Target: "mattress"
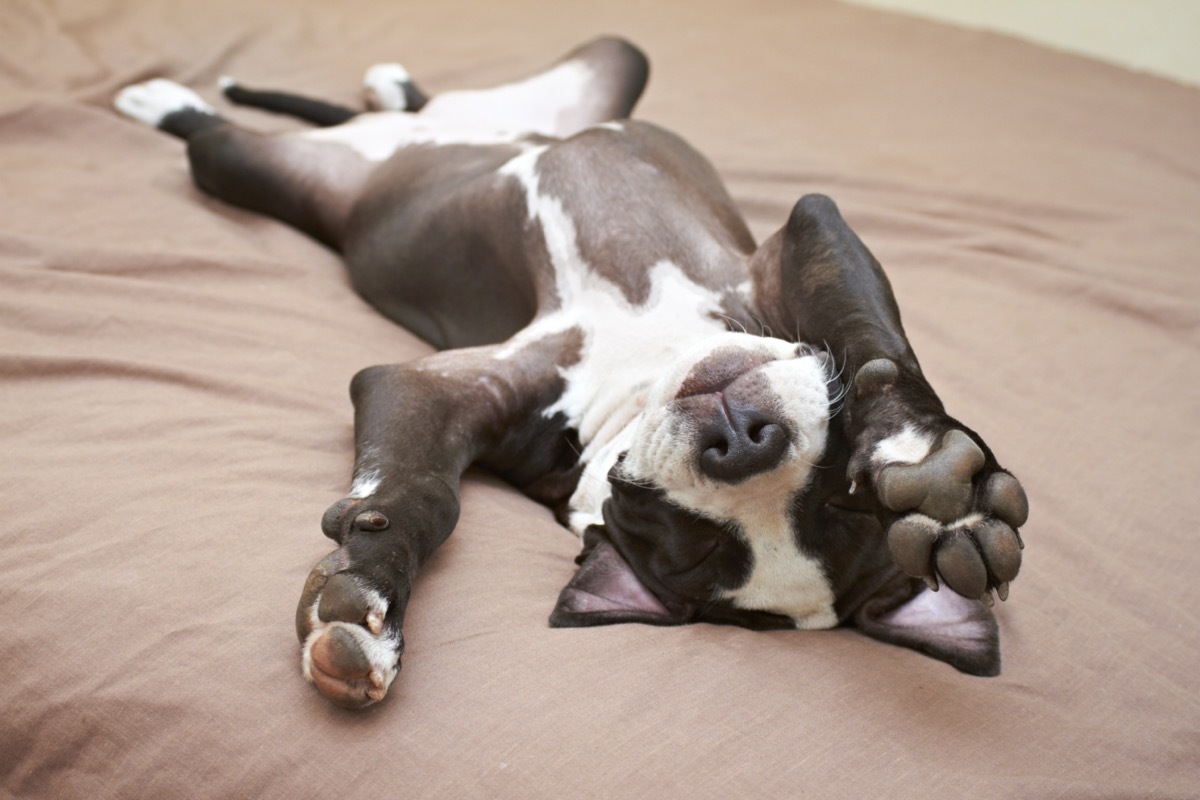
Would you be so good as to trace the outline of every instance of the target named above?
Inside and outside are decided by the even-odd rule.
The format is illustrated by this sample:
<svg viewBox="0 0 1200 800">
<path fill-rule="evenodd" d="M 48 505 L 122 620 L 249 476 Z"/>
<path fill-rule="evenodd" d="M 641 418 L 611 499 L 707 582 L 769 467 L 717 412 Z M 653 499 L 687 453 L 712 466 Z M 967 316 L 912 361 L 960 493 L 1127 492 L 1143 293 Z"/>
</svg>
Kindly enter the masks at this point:
<svg viewBox="0 0 1200 800">
<path fill-rule="evenodd" d="M 0 598 L 0 787 L 18 797 L 670 797 L 958 798 L 1195 797 L 1200 781 L 1200 549 L 1197 544 L 1200 400 L 1200 90 L 1011 39 L 824 0 L 557 3 L 547 0 L 400 2 L 7 0 L 0 29 Z M 952 413 L 979 431 L 1026 487 L 1031 505 L 1022 573 L 998 611 L 1004 671 L 983 679 L 847 629 L 764 633 L 712 625 L 551 630 L 546 621 L 580 546 L 549 512 L 482 470 L 465 476 L 461 524 L 419 577 L 406 621 L 404 666 L 385 703 L 357 714 L 333 707 L 302 679 L 292 617 L 308 569 L 334 547 L 319 531 L 321 512 L 346 492 L 354 453 L 347 382 L 360 368 L 428 354 L 421 340 L 382 318 L 354 293 L 335 254 L 282 224 L 224 205 L 193 188 L 180 142 L 117 116 L 110 103 L 122 85 L 162 75 L 192 87 L 237 122 L 266 131 L 297 128 L 295 121 L 222 104 L 215 82 L 222 74 L 358 105 L 362 72 L 372 63 L 401 60 L 429 92 L 514 80 L 602 32 L 628 36 L 650 55 L 653 74 L 637 115 L 677 131 L 713 160 L 758 238 L 778 228 L 802 193 L 828 193 L 887 269 L 921 365 Z"/>
</svg>

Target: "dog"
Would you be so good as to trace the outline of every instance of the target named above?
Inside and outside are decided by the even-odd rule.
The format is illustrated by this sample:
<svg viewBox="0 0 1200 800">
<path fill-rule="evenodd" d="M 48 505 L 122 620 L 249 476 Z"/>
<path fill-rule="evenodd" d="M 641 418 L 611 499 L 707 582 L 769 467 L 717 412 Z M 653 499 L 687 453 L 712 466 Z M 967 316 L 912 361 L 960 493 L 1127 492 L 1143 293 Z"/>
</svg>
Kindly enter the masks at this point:
<svg viewBox="0 0 1200 800">
<path fill-rule="evenodd" d="M 1018 479 L 1002 468 L 982 438 L 946 413 L 905 336 L 894 295 L 879 264 L 826 196 L 802 196 L 779 231 L 757 245 L 712 166 L 675 133 L 629 117 L 648 80 L 648 59 L 624 39 L 608 37 L 588 42 L 528 79 L 493 89 L 426 95 L 400 64 L 374 66 L 366 75 L 367 112 L 221 79 L 228 100 L 301 117 L 316 127 L 267 137 L 233 125 L 190 89 L 161 79 L 127 87 L 114 100 L 120 113 L 185 140 L 194 183 L 223 201 L 279 219 L 340 252 L 356 290 L 381 312 L 440 350 L 415 362 L 365 368 L 352 379 L 356 456 L 350 491 L 323 514 L 322 529 L 339 547 L 315 566 L 302 589 L 296 619 L 304 676 L 335 704 L 356 709 L 383 700 L 400 667 L 403 621 L 415 574 L 457 524 L 461 474 L 479 464 L 550 507 L 583 542 L 577 568 L 550 615 L 550 625 L 725 623 L 756 629 L 855 627 L 872 638 L 921 651 L 975 676 L 999 674 L 1000 655 L 992 592 L 1004 600 L 1020 566 L 1028 502 Z"/>
</svg>

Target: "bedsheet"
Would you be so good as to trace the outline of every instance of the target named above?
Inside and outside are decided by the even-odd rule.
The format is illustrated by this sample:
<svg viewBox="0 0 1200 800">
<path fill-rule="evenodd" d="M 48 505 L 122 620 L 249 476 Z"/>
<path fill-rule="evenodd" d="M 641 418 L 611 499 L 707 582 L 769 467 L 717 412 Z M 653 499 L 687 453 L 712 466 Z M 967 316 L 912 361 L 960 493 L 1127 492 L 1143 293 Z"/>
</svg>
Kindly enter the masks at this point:
<svg viewBox="0 0 1200 800">
<path fill-rule="evenodd" d="M 221 0 L 4 0 L 0 10 L 0 520 L 0 787 L 18 797 L 717 797 L 1194 798 L 1200 783 L 1199 494 L 1200 90 L 1002 37 L 822 0 L 563 3 L 544 0 L 410 2 Z M 889 271 L 914 348 L 951 412 L 981 432 L 1028 489 L 1032 510 L 1022 573 L 999 610 L 1004 672 L 985 680 L 849 631 L 756 633 L 727 627 L 549 629 L 546 620 L 579 547 L 548 512 L 480 470 L 466 476 L 461 525 L 419 578 L 407 619 L 404 667 L 385 704 L 359 714 L 333 708 L 300 678 L 292 616 L 307 570 L 332 548 L 317 525 L 322 511 L 346 491 L 353 452 L 348 380 L 361 367 L 422 356 L 429 348 L 355 296 L 334 254 L 281 224 L 217 203 L 191 186 L 181 143 L 117 116 L 110 101 L 122 85 L 160 75 L 190 85 L 237 122 L 271 131 L 298 123 L 221 103 L 214 83 L 221 74 L 355 104 L 367 65 L 400 59 L 430 92 L 513 80 L 599 33 L 623 34 L 650 54 L 653 76 L 637 115 L 678 131 L 712 159 L 760 238 L 779 226 L 800 194 L 828 193 Z"/>
</svg>

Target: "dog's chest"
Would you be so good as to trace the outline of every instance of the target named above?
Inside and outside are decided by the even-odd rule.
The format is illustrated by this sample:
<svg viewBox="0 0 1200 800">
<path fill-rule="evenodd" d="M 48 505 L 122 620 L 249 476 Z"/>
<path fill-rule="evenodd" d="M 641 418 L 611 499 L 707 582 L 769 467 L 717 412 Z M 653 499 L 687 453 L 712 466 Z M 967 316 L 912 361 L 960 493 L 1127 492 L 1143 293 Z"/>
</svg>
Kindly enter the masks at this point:
<svg viewBox="0 0 1200 800">
<path fill-rule="evenodd" d="M 506 352 L 515 352 L 526 343 L 559 331 L 576 327 L 584 336 L 579 360 L 561 369 L 566 388 L 555 404 L 545 411 L 548 416 L 561 412 L 578 432 L 582 445 L 593 450 L 611 441 L 639 413 L 646 389 L 693 341 L 723 330 L 721 294 L 690 279 L 680 265 L 664 259 L 622 265 L 631 272 L 648 277 L 649 291 L 642 300 L 634 302 L 626 288 L 606 277 L 581 253 L 579 227 L 585 223 L 569 213 L 563 199 L 544 189 L 538 163 L 546 148 L 531 147 L 505 165 L 499 174 L 516 180 L 523 190 L 529 224 L 539 232 L 548 257 L 556 301 L 554 309 L 541 314 L 511 342 Z M 639 258 L 636 247 L 630 249 L 626 258 L 633 263 Z"/>
<path fill-rule="evenodd" d="M 722 599 L 730 600 L 738 608 L 763 610 L 791 617 L 799 629 L 827 629 L 835 626 L 838 620 L 834 608 L 834 594 L 820 561 L 800 551 L 796 544 L 794 534 L 784 514 L 779 514 L 777 521 L 755 527 L 754 534 L 745 540 L 751 554 L 750 575 L 744 584 L 734 590 L 725 592 Z"/>
</svg>

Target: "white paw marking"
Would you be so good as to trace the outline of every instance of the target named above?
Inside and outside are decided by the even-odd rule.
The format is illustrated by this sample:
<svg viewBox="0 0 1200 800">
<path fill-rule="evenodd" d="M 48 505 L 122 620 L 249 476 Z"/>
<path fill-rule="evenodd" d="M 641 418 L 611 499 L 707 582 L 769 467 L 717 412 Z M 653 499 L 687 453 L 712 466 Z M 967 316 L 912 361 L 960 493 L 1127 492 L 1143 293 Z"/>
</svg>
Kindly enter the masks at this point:
<svg viewBox="0 0 1200 800">
<path fill-rule="evenodd" d="M 370 469 L 362 472 L 356 475 L 352 483 L 348 496 L 353 499 L 364 499 L 373 495 L 377 490 L 382 480 L 381 472 L 377 469 Z"/>
<path fill-rule="evenodd" d="M 370 677 L 373 687 L 367 694 L 376 700 L 382 699 L 398 673 L 400 639 L 393 633 L 381 634 L 382 621 L 387 612 L 388 605 L 385 599 L 375 591 L 366 591 L 369 607 L 367 629 L 359 624 L 340 621 L 326 622 L 319 619 L 320 596 L 313 602 L 309 609 L 310 631 L 302 647 L 302 675 L 308 682 L 314 682 L 313 671 L 312 647 L 324 633 L 334 628 L 340 628 L 352 637 L 372 667 Z"/>
<path fill-rule="evenodd" d="M 382 481 L 382 470 L 377 466 L 381 454 L 376 446 L 367 446 L 357 459 L 354 475 L 348 497 L 355 499 L 364 499 L 373 495 L 378 489 Z"/>
<path fill-rule="evenodd" d="M 984 521 L 985 517 L 982 513 L 973 512 L 951 523 L 946 526 L 948 530 L 966 529 L 970 529 L 976 526 L 980 523 Z"/>
<path fill-rule="evenodd" d="M 895 463 L 915 464 L 921 462 L 928 456 L 933 444 L 933 437 L 907 425 L 900 432 L 882 440 L 877 444 L 872 455 L 872 460 L 876 465 Z"/>
<path fill-rule="evenodd" d="M 368 99 L 374 109 L 380 110 L 403 111 L 408 109 L 403 84 L 411 80 L 409 73 L 403 66 L 397 63 L 375 64 L 369 68 L 364 77 L 364 85 Z"/>
<path fill-rule="evenodd" d="M 119 92 L 114 99 L 114 105 L 119 112 L 130 118 L 156 128 L 167 115 L 190 108 L 209 113 L 215 113 L 214 109 L 192 90 L 175 82 L 164 79 L 154 79 L 143 83 L 129 86 Z"/>
</svg>

